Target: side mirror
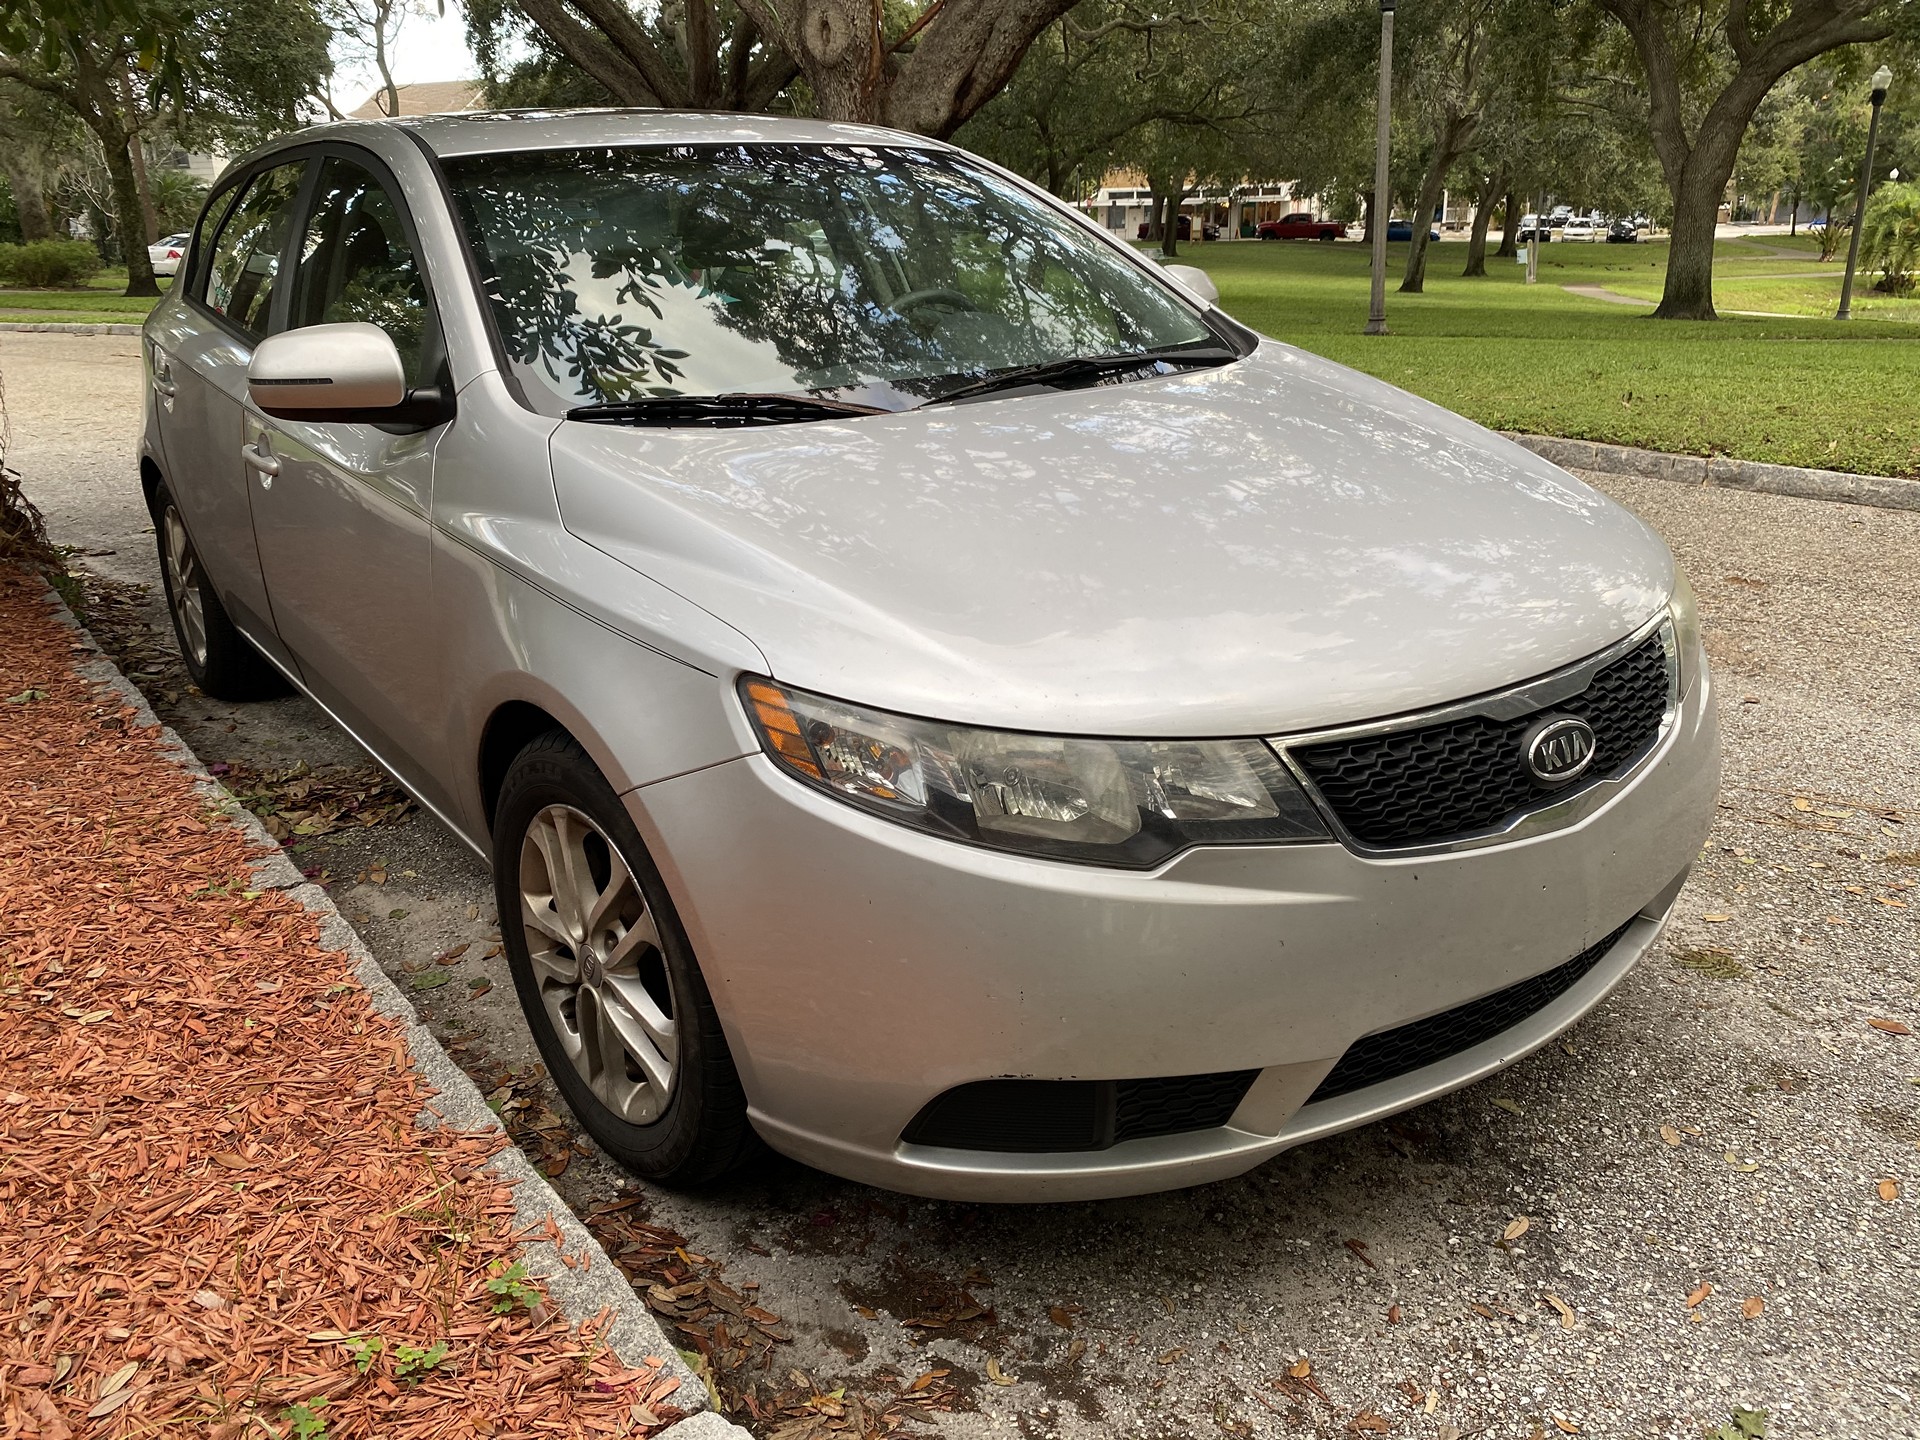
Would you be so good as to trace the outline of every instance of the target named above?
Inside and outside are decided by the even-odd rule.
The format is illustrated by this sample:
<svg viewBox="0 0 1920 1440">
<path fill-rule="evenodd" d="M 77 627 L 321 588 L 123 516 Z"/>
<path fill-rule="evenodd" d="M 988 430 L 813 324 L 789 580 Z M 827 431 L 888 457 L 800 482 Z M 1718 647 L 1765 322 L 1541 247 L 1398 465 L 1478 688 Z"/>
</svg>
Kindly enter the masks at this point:
<svg viewBox="0 0 1920 1440">
<path fill-rule="evenodd" d="M 1166 273 L 1190 292 L 1210 305 L 1217 304 L 1219 297 L 1218 289 L 1207 273 L 1198 267 L 1181 264 L 1170 264 L 1162 266 Z"/>
<path fill-rule="evenodd" d="M 387 333 L 374 324 L 354 322 L 317 325 L 283 332 L 263 339 L 254 351 L 247 373 L 250 398 L 265 413 L 282 418 L 316 420 L 388 421 L 409 397 L 403 367 L 397 348 Z"/>
</svg>

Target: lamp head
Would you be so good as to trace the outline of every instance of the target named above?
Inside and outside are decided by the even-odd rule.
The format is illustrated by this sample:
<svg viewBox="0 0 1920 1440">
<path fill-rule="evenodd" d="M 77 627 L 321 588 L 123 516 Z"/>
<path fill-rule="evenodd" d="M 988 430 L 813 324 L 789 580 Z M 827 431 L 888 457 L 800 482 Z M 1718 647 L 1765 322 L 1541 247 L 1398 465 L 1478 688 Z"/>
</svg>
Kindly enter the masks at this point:
<svg viewBox="0 0 1920 1440">
<path fill-rule="evenodd" d="M 1892 76 L 1890 68 L 1884 64 L 1876 69 L 1871 78 L 1871 89 L 1873 102 L 1877 104 L 1883 102 L 1889 89 Z"/>
</svg>

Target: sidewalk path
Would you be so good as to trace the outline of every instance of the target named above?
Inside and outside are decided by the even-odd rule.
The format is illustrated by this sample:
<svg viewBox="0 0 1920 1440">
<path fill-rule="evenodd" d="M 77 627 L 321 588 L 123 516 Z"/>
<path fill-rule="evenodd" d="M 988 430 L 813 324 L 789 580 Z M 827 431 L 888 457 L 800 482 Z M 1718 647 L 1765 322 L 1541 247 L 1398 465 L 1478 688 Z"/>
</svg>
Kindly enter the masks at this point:
<svg viewBox="0 0 1920 1440">
<path fill-rule="evenodd" d="M 678 1381 L 654 1365 L 627 1370 L 585 1329 L 572 1329 L 514 1274 L 513 1195 L 485 1167 L 501 1137 L 416 1127 L 428 1096 L 397 1025 L 374 1012 L 344 957 L 320 948 L 313 917 L 281 893 L 248 890 L 248 843 L 207 805 L 115 695 L 96 691 L 74 672 L 75 638 L 52 617 L 37 577 L 0 570 L 0 1426 L 0 1436 L 262 1435 L 428 1437 L 645 1434 L 680 1416 L 669 1400 Z"/>
</svg>

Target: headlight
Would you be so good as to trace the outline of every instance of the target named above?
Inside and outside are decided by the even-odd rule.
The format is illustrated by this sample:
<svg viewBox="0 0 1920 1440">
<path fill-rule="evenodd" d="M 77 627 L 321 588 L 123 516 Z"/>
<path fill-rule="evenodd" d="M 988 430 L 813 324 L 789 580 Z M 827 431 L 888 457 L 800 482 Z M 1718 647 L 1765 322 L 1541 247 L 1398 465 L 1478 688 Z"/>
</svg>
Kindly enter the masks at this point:
<svg viewBox="0 0 1920 1440">
<path fill-rule="evenodd" d="M 1150 869 L 1189 845 L 1317 841 L 1331 838 L 1314 807 L 1270 749 L 1259 740 L 1125 741 L 1054 737 L 976 729 L 867 711 L 751 677 L 740 682 L 743 699 L 768 754 L 788 773 L 853 805 L 914 828 L 953 839 L 1057 859 Z"/>
<path fill-rule="evenodd" d="M 1696 596 L 1689 582 L 1676 564 L 1674 589 L 1669 602 L 1670 627 L 1666 630 L 1672 663 L 1672 671 L 1678 680 L 1676 700 L 1689 694 L 1702 662 L 1701 639 Z"/>
</svg>

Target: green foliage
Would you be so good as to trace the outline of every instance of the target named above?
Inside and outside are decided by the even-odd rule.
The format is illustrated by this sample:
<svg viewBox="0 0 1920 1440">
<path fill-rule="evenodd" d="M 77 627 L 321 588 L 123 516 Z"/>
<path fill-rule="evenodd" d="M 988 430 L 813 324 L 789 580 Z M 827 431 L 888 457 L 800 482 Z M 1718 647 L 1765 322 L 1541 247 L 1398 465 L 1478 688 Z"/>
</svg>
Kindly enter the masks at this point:
<svg viewBox="0 0 1920 1440">
<path fill-rule="evenodd" d="M 385 1348 L 385 1341 L 377 1335 L 348 1336 L 341 1344 L 348 1351 L 356 1370 L 363 1375 L 367 1374 L 375 1361 Z"/>
<path fill-rule="evenodd" d="M 529 1282 L 523 1263 L 515 1262 L 505 1270 L 488 1278 L 484 1287 L 495 1297 L 491 1304 L 492 1312 L 499 1314 L 509 1313 L 517 1307 L 529 1309 L 540 1299 L 539 1289 Z"/>
<path fill-rule="evenodd" d="M 74 240 L 43 240 L 24 245 L 0 245 L 0 284 L 30 288 L 72 288 L 82 286 L 103 268 L 101 258 L 91 243 Z"/>
<path fill-rule="evenodd" d="M 150 188 L 162 235 L 190 231 L 206 200 L 209 186 L 184 170 L 169 167 L 159 169 L 152 174 Z"/>
<path fill-rule="evenodd" d="M 1876 288 L 1894 295 L 1906 295 L 1914 289 L 1916 269 L 1920 269 L 1920 184 L 1904 182 L 1882 186 L 1870 199 L 1860 236 L 1867 265 L 1880 271 L 1881 278 Z"/>
<path fill-rule="evenodd" d="M 282 1418 L 289 1428 L 289 1434 L 296 1440 L 328 1440 L 327 1425 L 319 1413 L 328 1403 L 326 1397 L 319 1397 L 307 1402 L 296 1403 L 284 1412 Z"/>
<path fill-rule="evenodd" d="M 397 1343 L 393 1350 L 393 1366 L 395 1378 L 409 1382 L 417 1382 L 420 1377 L 442 1364 L 448 1354 L 449 1346 L 447 1340 L 440 1340 L 427 1347 L 419 1347 L 403 1342 Z"/>
<path fill-rule="evenodd" d="M 1767 1433 L 1768 1417 L 1765 1411 L 1734 1407 L 1730 1413 L 1730 1419 L 1708 1434 L 1707 1440 L 1763 1440 Z"/>
</svg>

